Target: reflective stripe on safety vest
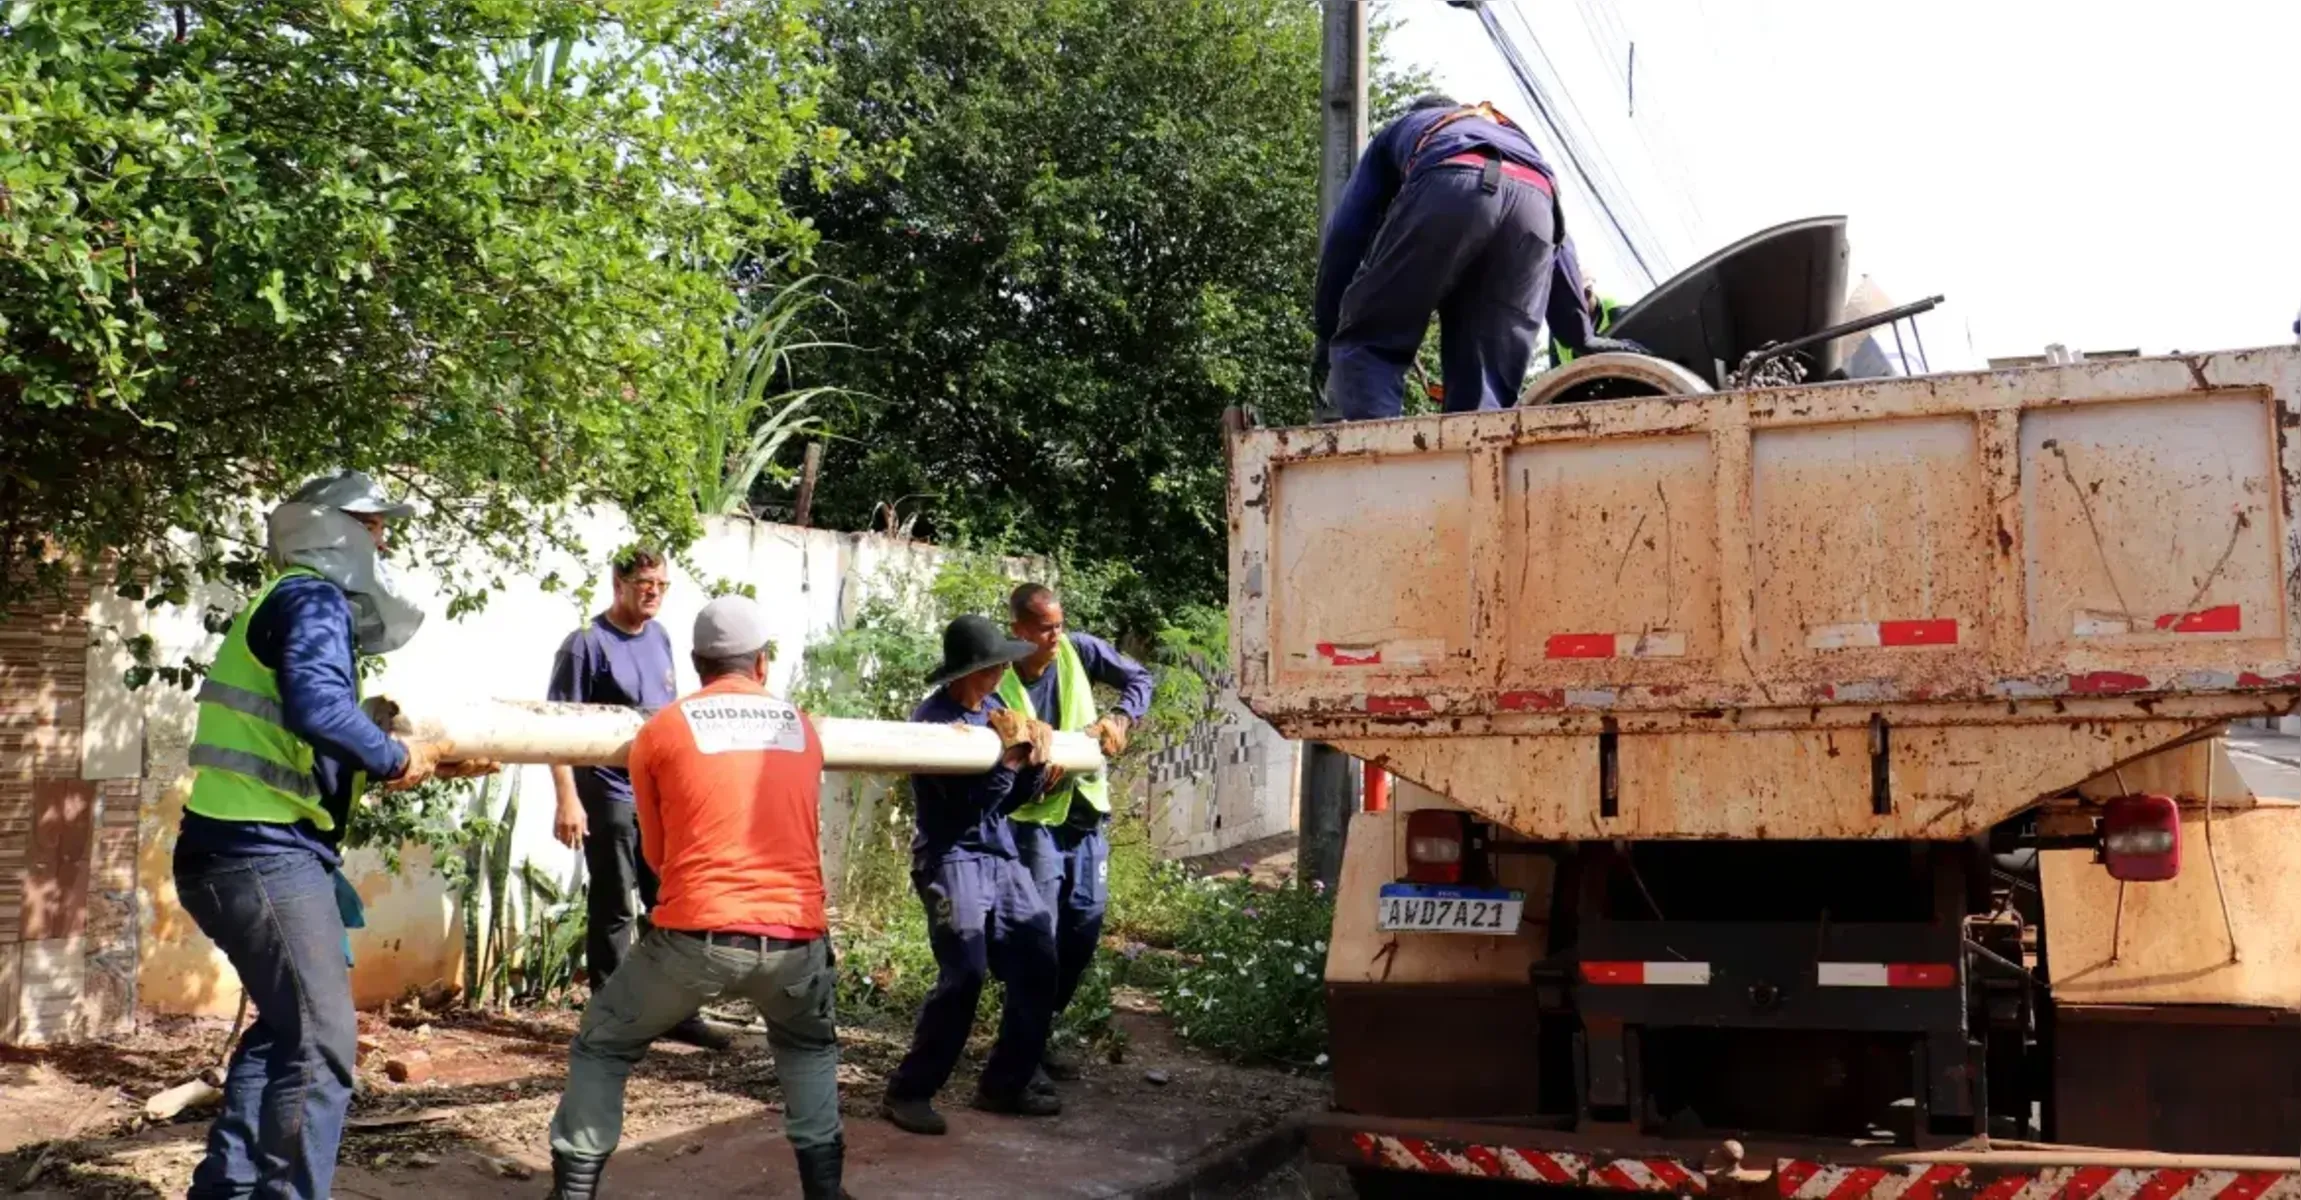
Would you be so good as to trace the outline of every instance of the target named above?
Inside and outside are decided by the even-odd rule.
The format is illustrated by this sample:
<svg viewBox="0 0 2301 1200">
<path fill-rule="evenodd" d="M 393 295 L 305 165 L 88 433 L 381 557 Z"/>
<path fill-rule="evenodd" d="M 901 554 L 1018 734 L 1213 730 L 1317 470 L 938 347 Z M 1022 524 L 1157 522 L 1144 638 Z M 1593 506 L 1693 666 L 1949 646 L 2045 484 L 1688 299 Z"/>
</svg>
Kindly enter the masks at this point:
<svg viewBox="0 0 2301 1200">
<path fill-rule="evenodd" d="M 285 824 L 308 820 L 321 830 L 333 830 L 336 821 L 323 805 L 321 791 L 313 773 L 315 755 L 311 746 L 287 728 L 276 673 L 255 657 L 247 641 L 253 617 L 283 580 L 297 576 L 319 577 L 306 568 L 291 568 L 269 579 L 236 617 L 199 693 L 197 726 L 188 758 L 195 776 L 185 809 L 210 819 Z M 363 780 L 354 777 L 354 799 Z"/>
<path fill-rule="evenodd" d="M 1053 724 L 1063 732 L 1081 732 L 1098 719 L 1090 679 L 1067 633 L 1059 637 L 1052 670 L 1056 671 L 1059 711 Z M 1073 798 L 1083 798 L 1099 813 L 1109 814 L 1108 781 L 1103 772 L 1069 775 L 1044 797 L 1013 812 L 1010 819 L 1025 823 L 1057 825 L 1067 822 Z M 997 692 L 1007 706 L 1035 719 L 1040 719 L 1018 674 L 1010 667 L 1002 678 Z"/>
</svg>

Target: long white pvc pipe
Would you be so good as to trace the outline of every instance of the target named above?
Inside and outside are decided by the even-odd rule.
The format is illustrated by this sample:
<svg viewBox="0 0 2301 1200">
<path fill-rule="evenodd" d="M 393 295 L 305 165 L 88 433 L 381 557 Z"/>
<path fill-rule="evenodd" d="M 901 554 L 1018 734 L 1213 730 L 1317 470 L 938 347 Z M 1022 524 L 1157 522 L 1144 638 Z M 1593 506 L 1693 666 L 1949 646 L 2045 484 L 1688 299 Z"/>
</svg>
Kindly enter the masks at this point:
<svg viewBox="0 0 2301 1200">
<path fill-rule="evenodd" d="M 633 709 L 611 706 L 512 700 L 433 702 L 412 699 L 404 705 L 378 697 L 371 708 L 396 736 L 449 740 L 458 759 L 489 759 L 506 764 L 621 765 L 644 718 Z M 927 774 L 972 774 L 990 769 L 999 758 L 999 738 L 987 729 L 842 718 L 815 718 L 827 770 Z M 1106 764 L 1096 741 L 1080 733 L 1055 734 L 1053 762 L 1070 772 L 1094 772 Z"/>
</svg>

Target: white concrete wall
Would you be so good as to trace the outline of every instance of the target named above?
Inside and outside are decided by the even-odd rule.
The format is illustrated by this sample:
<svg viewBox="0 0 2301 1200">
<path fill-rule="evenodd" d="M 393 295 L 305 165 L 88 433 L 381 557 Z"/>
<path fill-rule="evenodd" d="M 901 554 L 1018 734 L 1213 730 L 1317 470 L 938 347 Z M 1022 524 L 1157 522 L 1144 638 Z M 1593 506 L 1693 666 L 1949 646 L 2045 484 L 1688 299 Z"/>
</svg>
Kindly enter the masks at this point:
<svg viewBox="0 0 2301 1200">
<path fill-rule="evenodd" d="M 103 626 L 89 655 L 87 770 L 144 776 L 139 834 L 139 1006 L 151 1011 L 231 1013 L 239 993 L 229 968 L 177 905 L 170 862 L 189 778 L 185 763 L 195 714 L 191 694 L 157 683 L 131 693 L 120 680 L 130 662 L 121 644 L 139 633 L 153 637 L 159 662 L 210 657 L 220 639 L 201 626 L 202 605 L 235 611 L 241 599 L 225 587 L 209 587 L 189 610 L 155 610 L 107 596 L 90 603 L 91 622 Z M 778 651 L 769 686 L 786 694 L 793 685 L 804 647 L 843 626 L 873 593 L 919 597 L 945 555 L 933 545 L 728 519 L 714 523 L 673 575 L 659 620 L 672 637 L 681 691 L 697 684 L 684 654 L 694 615 L 719 581 L 752 585 L 769 618 Z M 602 557 L 600 563 L 543 562 L 527 575 L 508 575 L 482 611 L 450 621 L 437 580 L 418 575 L 410 582 L 432 619 L 366 686 L 369 694 L 542 697 L 557 646 L 608 600 L 606 553 L 630 540 L 629 528 L 612 516 L 581 519 L 575 532 Z M 1231 701 L 1218 721 L 1155 760 L 1149 808 L 1156 844 L 1171 856 L 1201 855 L 1293 827 L 1296 749 Z M 396 875 L 365 851 L 350 855 L 346 873 L 368 903 L 370 926 L 354 935 L 354 990 L 361 1004 L 378 1004 L 461 979 L 462 939 L 445 877 L 422 854 L 408 856 Z M 553 840 L 554 793 L 547 768 L 522 767 L 513 853 L 567 884 L 580 878 L 580 855 Z M 887 820 L 884 779 L 832 775 L 824 785 L 823 831 L 827 878 L 835 889 L 843 876 L 849 835 Z M 564 579 L 595 579 L 591 608 L 579 608 L 571 588 L 548 594 L 536 582 L 556 568 Z"/>
</svg>

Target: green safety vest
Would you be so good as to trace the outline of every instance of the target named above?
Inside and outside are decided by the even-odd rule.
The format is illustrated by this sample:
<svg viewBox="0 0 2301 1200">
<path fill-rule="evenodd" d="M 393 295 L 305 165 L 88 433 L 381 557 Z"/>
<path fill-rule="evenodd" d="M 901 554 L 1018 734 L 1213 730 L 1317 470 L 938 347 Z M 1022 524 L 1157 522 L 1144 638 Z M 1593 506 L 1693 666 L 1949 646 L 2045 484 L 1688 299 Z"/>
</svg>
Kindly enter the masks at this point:
<svg viewBox="0 0 2301 1200">
<path fill-rule="evenodd" d="M 1598 303 L 1599 310 L 1593 323 L 1593 334 L 1603 335 L 1611 329 L 1618 307 L 1613 301 L 1600 296 Z M 1553 338 L 1550 345 L 1555 366 L 1563 366 L 1577 356 L 1575 352 Z"/>
<path fill-rule="evenodd" d="M 216 820 L 289 824 L 307 820 L 325 832 L 337 824 L 324 805 L 314 773 L 314 748 L 287 729 L 276 674 L 254 656 L 246 640 L 253 616 L 281 582 L 295 576 L 321 577 L 315 570 L 291 567 L 270 579 L 238 614 L 198 693 L 197 725 L 188 760 L 196 773 L 185 809 Z M 356 801 L 366 782 L 364 774 L 354 774 L 351 798 Z M 360 686 L 354 673 L 355 697 Z"/>
<path fill-rule="evenodd" d="M 1066 732 L 1081 732 L 1097 720 L 1091 681 L 1067 634 L 1059 638 L 1053 668 L 1057 673 L 1059 713 L 1054 728 Z M 1083 798 L 1099 813 L 1109 814 L 1108 782 L 1103 772 L 1069 775 L 1048 795 L 1011 813 L 1011 820 L 1057 826 L 1067 821 L 1074 797 Z M 1010 667 L 1000 682 L 998 694 L 1007 706 L 1035 719 L 1040 719 L 1018 674 Z"/>
</svg>

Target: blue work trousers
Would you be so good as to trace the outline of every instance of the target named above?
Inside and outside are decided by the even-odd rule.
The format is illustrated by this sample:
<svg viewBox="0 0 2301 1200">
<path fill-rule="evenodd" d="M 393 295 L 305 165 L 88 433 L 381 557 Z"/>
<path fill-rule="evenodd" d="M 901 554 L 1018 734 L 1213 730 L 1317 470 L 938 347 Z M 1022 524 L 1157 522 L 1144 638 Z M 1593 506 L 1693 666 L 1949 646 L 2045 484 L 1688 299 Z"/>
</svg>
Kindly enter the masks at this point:
<svg viewBox="0 0 2301 1200">
<path fill-rule="evenodd" d="M 1513 406 L 1527 373 L 1552 280 L 1558 224 L 1552 196 L 1533 183 L 1501 175 L 1493 192 L 1484 191 L 1481 170 L 1473 166 L 1430 166 L 1412 174 L 1390 208 L 1364 263 L 1345 291 L 1329 353 L 1328 399 L 1345 420 L 1385 419 L 1402 415 L 1405 380 L 1434 313 L 1440 325 L 1445 410 L 1451 413 Z"/>
<path fill-rule="evenodd" d="M 1040 1063 L 1052 1025 L 1058 971 L 1053 919 L 1025 865 L 1012 859 L 986 856 L 943 860 L 912 878 L 930 922 L 930 946 L 939 969 L 938 980 L 922 1007 L 910 1049 L 889 1080 L 887 1096 L 894 1100 L 930 1100 L 948 1079 L 963 1052 L 986 978 L 998 978 L 1006 992 L 997 1036 L 981 1075 L 981 1091 L 1004 1098 L 1019 1095 L 1028 1085 Z"/>
<path fill-rule="evenodd" d="M 189 1200 L 231 1197 L 323 1198 L 329 1195 L 354 1078 L 357 1028 L 345 951 L 346 933 L 330 868 L 316 853 L 290 851 L 252 856 L 180 853 L 174 865 L 179 902 L 204 933 L 225 952 L 255 1011 L 228 1064 L 222 1109 L 209 1130 L 204 1157 L 193 1173 Z"/>
<path fill-rule="evenodd" d="M 1098 947 L 1107 907 L 1108 842 L 1102 827 L 1053 826 L 1018 822 L 1014 825 L 1018 849 L 1038 888 L 1042 901 L 1054 917 L 1058 972 L 1054 1010 L 1058 1015 L 1067 1008 Z"/>
</svg>

